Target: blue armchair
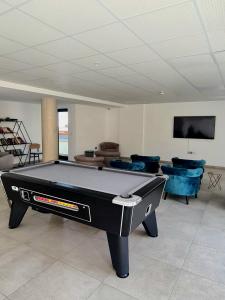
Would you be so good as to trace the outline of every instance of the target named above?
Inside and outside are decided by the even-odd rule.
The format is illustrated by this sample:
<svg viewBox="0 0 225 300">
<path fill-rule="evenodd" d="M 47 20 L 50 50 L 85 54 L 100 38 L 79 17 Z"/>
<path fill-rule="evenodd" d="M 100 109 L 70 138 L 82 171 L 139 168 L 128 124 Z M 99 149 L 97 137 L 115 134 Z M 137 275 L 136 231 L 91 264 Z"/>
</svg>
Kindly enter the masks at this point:
<svg viewBox="0 0 225 300">
<path fill-rule="evenodd" d="M 191 169 L 202 168 L 204 172 L 204 167 L 206 163 L 206 161 L 204 160 L 195 160 L 181 159 L 177 157 L 173 157 L 175 158 L 172 158 L 172 162 L 174 167 L 181 168 Z"/>
<path fill-rule="evenodd" d="M 144 171 L 145 167 L 145 164 L 142 162 L 131 162 L 133 163 L 129 162 L 120 160 L 114 160 L 110 161 L 110 163 L 111 167 L 125 170 L 136 171 Z"/>
<path fill-rule="evenodd" d="M 130 156 L 132 162 L 141 162 L 145 163 L 145 167 L 144 171 L 150 173 L 158 173 L 160 165 L 159 166 L 160 157 L 158 156 L 143 156 L 135 154 Z"/>
<path fill-rule="evenodd" d="M 164 198 L 165 200 L 168 194 L 172 194 L 176 195 L 185 196 L 186 198 L 186 204 L 189 204 L 189 197 L 193 197 L 193 195 L 196 199 L 200 188 L 200 184 L 201 180 L 200 178 L 203 172 L 202 168 L 191 169 L 177 168 L 169 166 L 161 166 L 161 169 L 163 173 L 169 176 L 169 178 L 166 183 L 164 191 L 166 196 Z"/>
</svg>

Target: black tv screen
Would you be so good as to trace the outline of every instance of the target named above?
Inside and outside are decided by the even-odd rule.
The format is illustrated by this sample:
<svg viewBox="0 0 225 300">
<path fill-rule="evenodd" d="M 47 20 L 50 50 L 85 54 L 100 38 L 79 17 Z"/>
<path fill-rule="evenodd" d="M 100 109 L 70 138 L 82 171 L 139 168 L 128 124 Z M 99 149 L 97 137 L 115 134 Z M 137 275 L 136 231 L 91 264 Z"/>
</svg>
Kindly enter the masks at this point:
<svg viewBox="0 0 225 300">
<path fill-rule="evenodd" d="M 180 117 L 174 117 L 174 121 L 173 136 L 175 138 L 181 138 L 200 139 L 214 139 L 215 131 L 215 116 L 193 116 L 189 117 L 189 116 L 182 117 L 178 116 Z"/>
</svg>

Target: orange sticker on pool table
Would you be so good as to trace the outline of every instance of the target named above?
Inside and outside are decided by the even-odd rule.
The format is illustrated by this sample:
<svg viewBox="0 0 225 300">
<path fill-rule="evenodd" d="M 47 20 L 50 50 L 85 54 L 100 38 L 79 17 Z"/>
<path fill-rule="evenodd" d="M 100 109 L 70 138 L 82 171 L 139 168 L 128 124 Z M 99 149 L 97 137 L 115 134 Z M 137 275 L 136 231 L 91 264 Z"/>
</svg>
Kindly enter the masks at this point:
<svg viewBox="0 0 225 300">
<path fill-rule="evenodd" d="M 72 210 L 78 211 L 79 209 L 78 205 L 71 203 L 65 202 L 61 200 L 58 200 L 45 197 L 41 196 L 34 196 L 34 200 L 38 202 L 51 205 L 59 207 L 66 208 Z"/>
</svg>

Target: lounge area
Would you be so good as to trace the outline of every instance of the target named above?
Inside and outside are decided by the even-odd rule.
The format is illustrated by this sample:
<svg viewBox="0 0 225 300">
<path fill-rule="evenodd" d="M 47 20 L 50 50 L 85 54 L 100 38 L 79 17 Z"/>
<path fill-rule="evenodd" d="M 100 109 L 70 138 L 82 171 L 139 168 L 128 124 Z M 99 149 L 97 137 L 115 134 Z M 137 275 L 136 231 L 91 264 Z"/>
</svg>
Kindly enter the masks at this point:
<svg viewBox="0 0 225 300">
<path fill-rule="evenodd" d="M 197 1 L 97 0 L 52 1 L 48 0 L 0 0 L 0 300 L 200 300 L 225 299 L 225 141 L 224 137 L 225 119 L 225 33 L 224 26 L 225 4 L 219 0 Z"/>
<path fill-rule="evenodd" d="M 46 299 L 50 293 L 55 293 L 55 288 L 46 283 L 50 276 L 54 285 L 59 279 L 65 283 L 68 288 L 57 290 L 57 295 L 69 298 L 75 293 L 84 298 L 84 292 L 76 289 L 85 281 L 85 295 L 93 294 L 92 299 L 109 299 L 113 296 L 119 299 L 131 299 L 135 298 L 146 299 L 154 292 L 155 298 L 166 297 L 171 293 L 179 299 L 183 299 L 187 296 L 197 299 L 201 293 L 206 300 L 210 294 L 223 300 L 224 290 L 223 284 L 224 276 L 223 270 L 224 250 L 224 211 L 225 207 L 223 193 L 217 192 L 210 194 L 207 187 L 208 183 L 207 178 L 203 178 L 202 187 L 197 199 L 188 206 L 182 203 L 180 199 L 168 196 L 166 201 L 161 200 L 157 213 L 159 224 L 159 235 L 157 239 L 150 239 L 144 235 L 141 227 L 132 233 L 130 241 L 130 248 L 133 253 L 131 263 L 133 275 L 127 279 L 127 283 L 116 279 L 111 269 L 110 258 L 107 249 L 107 242 L 103 232 L 84 225 L 55 216 L 48 215 L 29 210 L 23 222 L 24 226 L 20 227 L 16 232 L 8 230 L 5 225 L 8 221 L 9 209 L 5 196 L 1 189 L 0 214 L 1 252 L 0 262 L 2 267 L 7 266 L 9 279 L 0 285 L 2 290 L 13 299 L 27 299 L 35 294 L 39 295 L 37 299 Z M 21 264 L 26 270 L 19 283 L 17 279 L 13 279 L 14 272 Z M 43 271 L 35 276 L 36 269 Z M 17 287 L 24 281 L 23 287 Z M 140 277 L 145 281 L 139 281 Z M 86 260 L 83 258 L 85 252 Z M 224 179 L 221 185 L 225 184 Z M 58 242 L 63 240 L 63 244 Z"/>
</svg>

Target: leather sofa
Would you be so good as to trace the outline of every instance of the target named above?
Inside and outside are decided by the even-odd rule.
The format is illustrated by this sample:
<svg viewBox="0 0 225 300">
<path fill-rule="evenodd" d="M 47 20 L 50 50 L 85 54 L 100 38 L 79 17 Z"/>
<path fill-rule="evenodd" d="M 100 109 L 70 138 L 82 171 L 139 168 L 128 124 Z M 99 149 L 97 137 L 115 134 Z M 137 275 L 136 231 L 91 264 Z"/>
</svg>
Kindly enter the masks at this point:
<svg viewBox="0 0 225 300">
<path fill-rule="evenodd" d="M 3 170 L 9 170 L 13 168 L 14 155 L 13 157 L 13 155 L 6 152 L 0 152 L 0 168 L 1 172 Z"/>
<path fill-rule="evenodd" d="M 104 157 L 104 162 L 106 166 L 110 166 L 110 161 L 112 160 L 120 157 L 119 146 L 119 144 L 112 142 L 104 142 L 99 145 L 99 150 L 95 152 L 95 154 L 97 157 L 102 156 L 100 157 Z"/>
<path fill-rule="evenodd" d="M 119 148 L 119 144 L 111 142 L 104 142 L 99 145 L 99 150 L 95 152 L 96 156 L 111 157 L 119 157 L 120 155 Z"/>
</svg>

